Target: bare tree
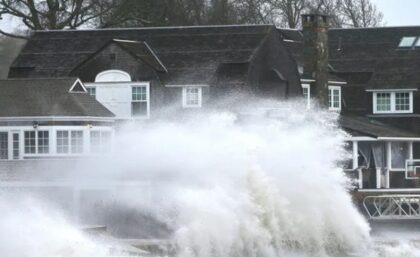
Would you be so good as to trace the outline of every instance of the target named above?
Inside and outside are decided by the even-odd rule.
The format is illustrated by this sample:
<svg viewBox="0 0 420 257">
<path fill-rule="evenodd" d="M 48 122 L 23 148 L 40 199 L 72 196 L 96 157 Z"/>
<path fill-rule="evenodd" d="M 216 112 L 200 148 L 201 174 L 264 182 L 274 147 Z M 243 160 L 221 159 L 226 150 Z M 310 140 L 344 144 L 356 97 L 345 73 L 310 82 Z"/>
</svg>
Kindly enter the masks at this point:
<svg viewBox="0 0 420 257">
<path fill-rule="evenodd" d="M 243 0 L 237 1 L 242 3 L 241 7 L 246 11 L 242 11 L 246 18 L 245 21 L 252 23 L 273 23 L 279 26 L 284 27 L 295 28 L 300 26 L 300 18 L 302 13 L 318 13 L 330 16 L 330 25 L 333 27 L 367 27 L 380 25 L 383 18 L 382 13 L 378 11 L 375 5 L 369 0 Z"/>
<path fill-rule="evenodd" d="M 19 19 L 29 30 L 45 30 L 54 29 L 75 28 L 87 24 L 115 6 L 108 5 L 109 1 L 93 0 L 0 0 L 0 17 L 4 15 L 9 15 Z M 0 33 L 9 36 L 17 36 L 12 34 L 0 30 Z M 97 8 L 101 5 L 102 9 Z M 107 6 L 103 4 L 107 2 Z"/>
<path fill-rule="evenodd" d="M 342 0 L 342 14 L 346 19 L 346 25 L 353 27 L 373 27 L 381 25 L 383 17 L 383 14 L 377 10 L 376 6 L 368 0 Z"/>
<path fill-rule="evenodd" d="M 30 30 L 42 30 L 72 28 L 77 28 L 83 25 L 95 27 L 170 26 L 179 25 L 235 24 L 242 23 L 264 24 L 273 23 L 279 26 L 293 28 L 299 27 L 301 14 L 313 12 L 329 15 L 332 27 L 361 27 L 376 26 L 381 23 L 383 16 L 369 0 L 0 0 L 0 18 L 7 15 L 19 19 Z M 9 33 L 0 30 L 0 34 L 17 37 L 25 37 Z"/>
<path fill-rule="evenodd" d="M 271 0 L 270 4 L 273 10 L 273 13 L 277 18 L 273 20 L 275 24 L 281 26 L 285 27 L 294 28 L 298 27 L 300 23 L 301 15 L 306 6 L 307 0 Z"/>
</svg>

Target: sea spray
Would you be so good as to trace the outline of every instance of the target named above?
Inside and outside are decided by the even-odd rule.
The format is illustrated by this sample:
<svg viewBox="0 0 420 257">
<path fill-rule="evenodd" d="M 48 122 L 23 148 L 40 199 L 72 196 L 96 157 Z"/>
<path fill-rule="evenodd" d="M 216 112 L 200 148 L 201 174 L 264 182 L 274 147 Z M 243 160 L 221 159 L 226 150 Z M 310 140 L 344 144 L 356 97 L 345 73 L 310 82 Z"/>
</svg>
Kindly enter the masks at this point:
<svg viewBox="0 0 420 257">
<path fill-rule="evenodd" d="M 340 161 L 348 156 L 344 149 L 346 134 L 337 127 L 336 114 L 324 111 L 293 111 L 299 105 L 293 104 L 282 104 L 277 108 L 256 110 L 245 115 L 228 113 L 209 113 L 177 122 L 158 122 L 127 129 L 119 139 L 126 148 L 120 150 L 121 161 L 119 166 L 136 167 L 137 172 L 153 180 L 156 187 L 152 189 L 155 201 L 149 206 L 142 202 L 142 209 L 154 212 L 153 216 L 168 225 L 173 232 L 172 238 L 176 244 L 179 256 L 279 256 L 288 252 L 301 251 L 313 255 L 344 255 L 366 250 L 369 240 L 369 226 L 354 207 L 347 191 L 348 181 L 341 170 Z M 137 202 L 141 196 L 132 196 L 119 201 L 131 203 L 135 197 Z"/>
<path fill-rule="evenodd" d="M 19 195 L 18 193 L 11 195 L 1 190 L 0 203 L 0 211 L 1 215 L 0 224 L 0 255 L 6 257 L 89 257 L 93 256 L 100 257 L 109 257 L 109 249 L 99 242 L 96 242 L 83 233 L 73 224 L 64 218 L 62 213 L 31 197 Z"/>
<path fill-rule="evenodd" d="M 338 128 L 336 113 L 317 110 L 305 110 L 305 105 L 293 102 L 275 103 L 256 102 L 234 112 L 221 112 L 217 111 L 182 117 L 174 121 L 157 120 L 138 124 L 130 124 L 119 130 L 116 139 L 115 153 L 93 164 L 80 163 L 79 167 L 64 178 L 86 189 L 83 200 L 89 199 L 89 193 L 97 188 L 109 188 L 110 193 L 104 194 L 101 203 L 83 206 L 80 221 L 99 222 L 107 227 L 109 232 L 117 236 L 126 237 L 142 236 L 146 238 L 163 237 L 173 242 L 176 256 L 207 257 L 216 257 L 333 256 L 364 255 L 369 248 L 369 226 L 355 208 L 348 193 L 348 180 L 344 175 L 340 165 L 348 156 L 344 149 L 347 134 Z M 73 242 L 62 237 L 56 237 L 68 243 Z M 24 220 L 25 214 L 17 217 Z M 51 222 L 46 228 L 55 226 Z M 53 241 L 57 246 L 62 243 Z M 82 217 L 90 214 L 91 218 Z M 47 210 L 44 215 L 50 216 Z M 30 239 L 24 238 L 23 243 Z"/>
</svg>

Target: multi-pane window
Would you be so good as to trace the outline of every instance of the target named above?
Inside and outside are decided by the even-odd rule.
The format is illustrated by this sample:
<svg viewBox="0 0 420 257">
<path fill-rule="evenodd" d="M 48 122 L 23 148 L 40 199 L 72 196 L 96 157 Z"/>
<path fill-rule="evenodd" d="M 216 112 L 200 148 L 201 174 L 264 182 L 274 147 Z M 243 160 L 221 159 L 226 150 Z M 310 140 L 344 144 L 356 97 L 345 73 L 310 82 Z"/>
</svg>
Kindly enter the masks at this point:
<svg viewBox="0 0 420 257">
<path fill-rule="evenodd" d="M 35 154 L 36 152 L 36 135 L 35 131 L 25 131 L 24 134 L 24 150 L 25 154 Z"/>
<path fill-rule="evenodd" d="M 65 154 L 69 153 L 69 131 L 57 131 L 56 137 L 57 149 L 57 153 L 60 154 Z"/>
<path fill-rule="evenodd" d="M 183 90 L 183 107 L 201 107 L 202 97 L 202 88 L 200 87 L 184 87 Z"/>
<path fill-rule="evenodd" d="M 57 154 L 82 154 L 84 151 L 84 136 L 83 131 L 75 130 L 71 131 L 65 130 L 58 130 L 56 133 L 56 150 Z"/>
<path fill-rule="evenodd" d="M 90 134 L 90 152 L 93 153 L 105 153 L 110 151 L 111 143 L 111 132 L 109 131 L 91 131 Z"/>
<path fill-rule="evenodd" d="M 96 87 L 89 87 L 85 88 L 87 89 L 89 95 L 93 97 L 96 97 Z"/>
<path fill-rule="evenodd" d="M 83 153 L 83 143 L 84 145 L 83 138 L 83 131 L 71 131 L 71 153 L 74 154 L 78 154 Z"/>
<path fill-rule="evenodd" d="M 376 96 L 376 110 L 379 111 L 391 111 L 391 93 L 377 93 Z"/>
<path fill-rule="evenodd" d="M 402 92 L 398 93 L 395 93 L 395 110 L 398 111 L 409 111 L 410 109 L 410 93 L 406 92 Z"/>
<path fill-rule="evenodd" d="M 24 153 L 27 154 L 45 154 L 49 153 L 49 131 L 25 131 L 24 134 Z"/>
<path fill-rule="evenodd" d="M 413 109 L 413 98 L 411 90 L 410 92 L 373 92 L 373 112 L 376 113 L 412 113 Z"/>
<path fill-rule="evenodd" d="M 133 86 L 132 89 L 132 116 L 147 116 L 148 114 L 148 100 L 147 87 L 145 86 Z"/>
<path fill-rule="evenodd" d="M 411 48 L 415 42 L 416 41 L 416 37 L 403 37 L 400 42 L 399 47 L 402 48 Z"/>
<path fill-rule="evenodd" d="M 1 160 L 8 159 L 8 132 L 0 132 L 0 158 Z"/>
<path fill-rule="evenodd" d="M 329 86 L 329 92 L 328 96 L 329 102 L 329 109 L 332 110 L 341 110 L 341 87 L 337 86 Z"/>
<path fill-rule="evenodd" d="M 16 160 L 20 158 L 20 148 L 19 133 L 13 133 L 13 159 Z"/>
<path fill-rule="evenodd" d="M 307 104 L 307 108 L 310 108 L 310 85 L 308 84 L 302 84 L 302 91 L 304 98 L 305 99 Z"/>
<path fill-rule="evenodd" d="M 44 154 L 49 153 L 49 131 L 38 131 L 38 154 Z"/>
</svg>

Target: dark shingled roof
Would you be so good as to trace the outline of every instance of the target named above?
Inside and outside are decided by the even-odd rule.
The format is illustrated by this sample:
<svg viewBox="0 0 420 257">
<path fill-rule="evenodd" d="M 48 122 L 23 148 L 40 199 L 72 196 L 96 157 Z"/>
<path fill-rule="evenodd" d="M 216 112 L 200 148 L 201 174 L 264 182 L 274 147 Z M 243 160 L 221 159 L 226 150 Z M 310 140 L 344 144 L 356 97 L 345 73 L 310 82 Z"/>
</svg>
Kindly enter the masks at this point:
<svg viewBox="0 0 420 257">
<path fill-rule="evenodd" d="M 246 63 L 250 61 L 253 55 L 269 33 L 276 28 L 271 25 L 236 25 L 234 26 L 212 26 L 190 27 L 150 28 L 114 29 L 94 30 L 41 31 L 35 32 L 11 67 L 10 78 L 16 71 L 17 76 L 38 77 L 59 77 L 69 76 L 71 70 L 112 40 L 116 39 L 146 42 L 156 56 L 168 70 L 168 74 L 165 80 L 171 83 L 184 83 L 190 80 L 198 80 L 203 83 L 209 82 L 221 63 Z M 123 44 L 121 45 L 133 52 L 138 52 L 132 49 L 132 45 Z"/>
<path fill-rule="evenodd" d="M 353 73 L 350 75 L 361 72 L 365 74 L 370 73 L 371 76 L 365 85 L 367 89 L 402 88 L 417 88 L 420 83 L 420 48 L 409 49 L 402 49 L 397 47 L 403 37 L 420 36 L 420 27 L 381 27 L 379 28 L 349 29 L 329 29 L 329 45 L 330 63 L 335 70 L 340 73 Z M 283 36 L 285 43 L 289 50 L 298 62 L 303 64 L 303 39 L 300 30 L 289 30 L 279 29 Z"/>
<path fill-rule="evenodd" d="M 396 128 L 386 124 L 384 124 L 375 120 L 372 120 L 365 117 L 340 115 L 339 124 L 340 122 L 341 127 L 347 131 L 354 136 L 369 136 L 377 138 L 380 137 L 398 137 L 403 138 L 420 137 L 420 135 L 409 131 Z"/>
<path fill-rule="evenodd" d="M 148 64 L 155 70 L 161 72 L 167 72 L 166 68 L 157 57 L 147 43 L 142 41 L 137 41 L 125 40 L 113 39 L 106 44 L 97 51 L 90 56 L 84 60 L 77 66 L 72 70 L 74 70 L 88 61 L 94 57 L 99 53 L 107 46 L 112 43 L 116 44 L 133 56 L 137 59 L 141 60 Z"/>
<path fill-rule="evenodd" d="M 0 117 L 26 117 L 30 116 L 37 117 L 57 116 L 62 117 L 114 117 L 114 114 L 112 113 L 87 93 L 85 92 L 69 92 L 72 86 L 77 80 L 76 78 L 58 78 L 54 79 L 18 79 L 0 80 Z"/>
</svg>

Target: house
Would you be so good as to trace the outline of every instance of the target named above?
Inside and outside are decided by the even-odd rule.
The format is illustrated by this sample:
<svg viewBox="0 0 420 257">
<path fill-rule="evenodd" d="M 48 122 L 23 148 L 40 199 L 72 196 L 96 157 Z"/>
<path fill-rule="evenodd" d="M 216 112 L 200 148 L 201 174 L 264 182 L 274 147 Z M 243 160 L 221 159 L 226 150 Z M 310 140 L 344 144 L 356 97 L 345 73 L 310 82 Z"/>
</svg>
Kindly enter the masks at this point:
<svg viewBox="0 0 420 257">
<path fill-rule="evenodd" d="M 65 77 L 77 78 L 80 91 L 87 91 L 106 111 L 93 117 L 108 121 L 115 120 L 116 127 L 124 121 L 140 121 L 159 118 L 170 118 L 172 113 L 188 114 L 207 109 L 220 107 L 220 103 L 230 106 L 244 97 L 254 96 L 277 99 L 305 97 L 310 108 L 314 101 L 340 114 L 340 124 L 349 134 L 349 148 L 354 157 L 345 169 L 357 178 L 359 189 L 383 189 L 417 187 L 416 159 L 420 158 L 420 132 L 417 126 L 420 108 L 416 73 L 420 28 L 329 29 L 327 16 L 316 14 L 302 16 L 303 30 L 279 29 L 271 25 L 245 25 L 112 29 L 88 30 L 35 31 L 10 68 L 9 81 L 32 81 L 53 80 Z M 49 140 L 51 149 L 55 148 L 57 133 L 51 132 Z M 84 123 L 86 136 L 93 120 Z M 34 116 L 30 116 L 29 120 L 34 124 Z"/>
<path fill-rule="evenodd" d="M 10 68 L 9 78 L 76 77 L 83 81 L 88 91 L 92 95 L 115 115 L 117 120 L 156 118 L 164 111 L 183 112 L 193 112 L 200 108 L 209 108 L 222 100 L 237 101 L 240 95 L 262 96 L 276 99 L 301 96 L 299 75 L 294 60 L 283 43 L 279 32 L 273 25 L 244 25 L 242 26 L 218 26 L 151 28 L 48 31 L 35 31 L 28 42 Z"/>
<path fill-rule="evenodd" d="M 110 150 L 114 131 L 113 126 L 115 120 L 114 114 L 89 95 L 83 83 L 78 78 L 48 78 L 46 79 L 18 79 L 0 80 L 0 160 L 12 160 L 79 157 L 100 154 Z"/>
<path fill-rule="evenodd" d="M 330 109 L 340 112 L 340 124 L 351 136 L 349 150 L 353 152 L 353 161 L 346 166 L 348 171 L 353 172 L 358 181 L 359 190 L 410 188 L 418 186 L 418 175 L 415 167 L 420 159 L 420 146 L 419 142 L 420 128 L 417 124 L 420 120 L 420 97 L 418 90 L 420 84 L 417 68 L 420 63 L 420 39 L 420 27 L 401 27 L 334 29 L 328 28 L 327 16 L 322 15 L 304 15 L 302 18 L 303 30 L 279 29 L 283 36 L 283 40 L 296 61 L 301 75 L 303 93 L 310 104 L 311 94 L 315 94 L 319 100 L 324 101 Z M 319 92 L 319 88 L 328 88 L 328 91 Z"/>
</svg>

